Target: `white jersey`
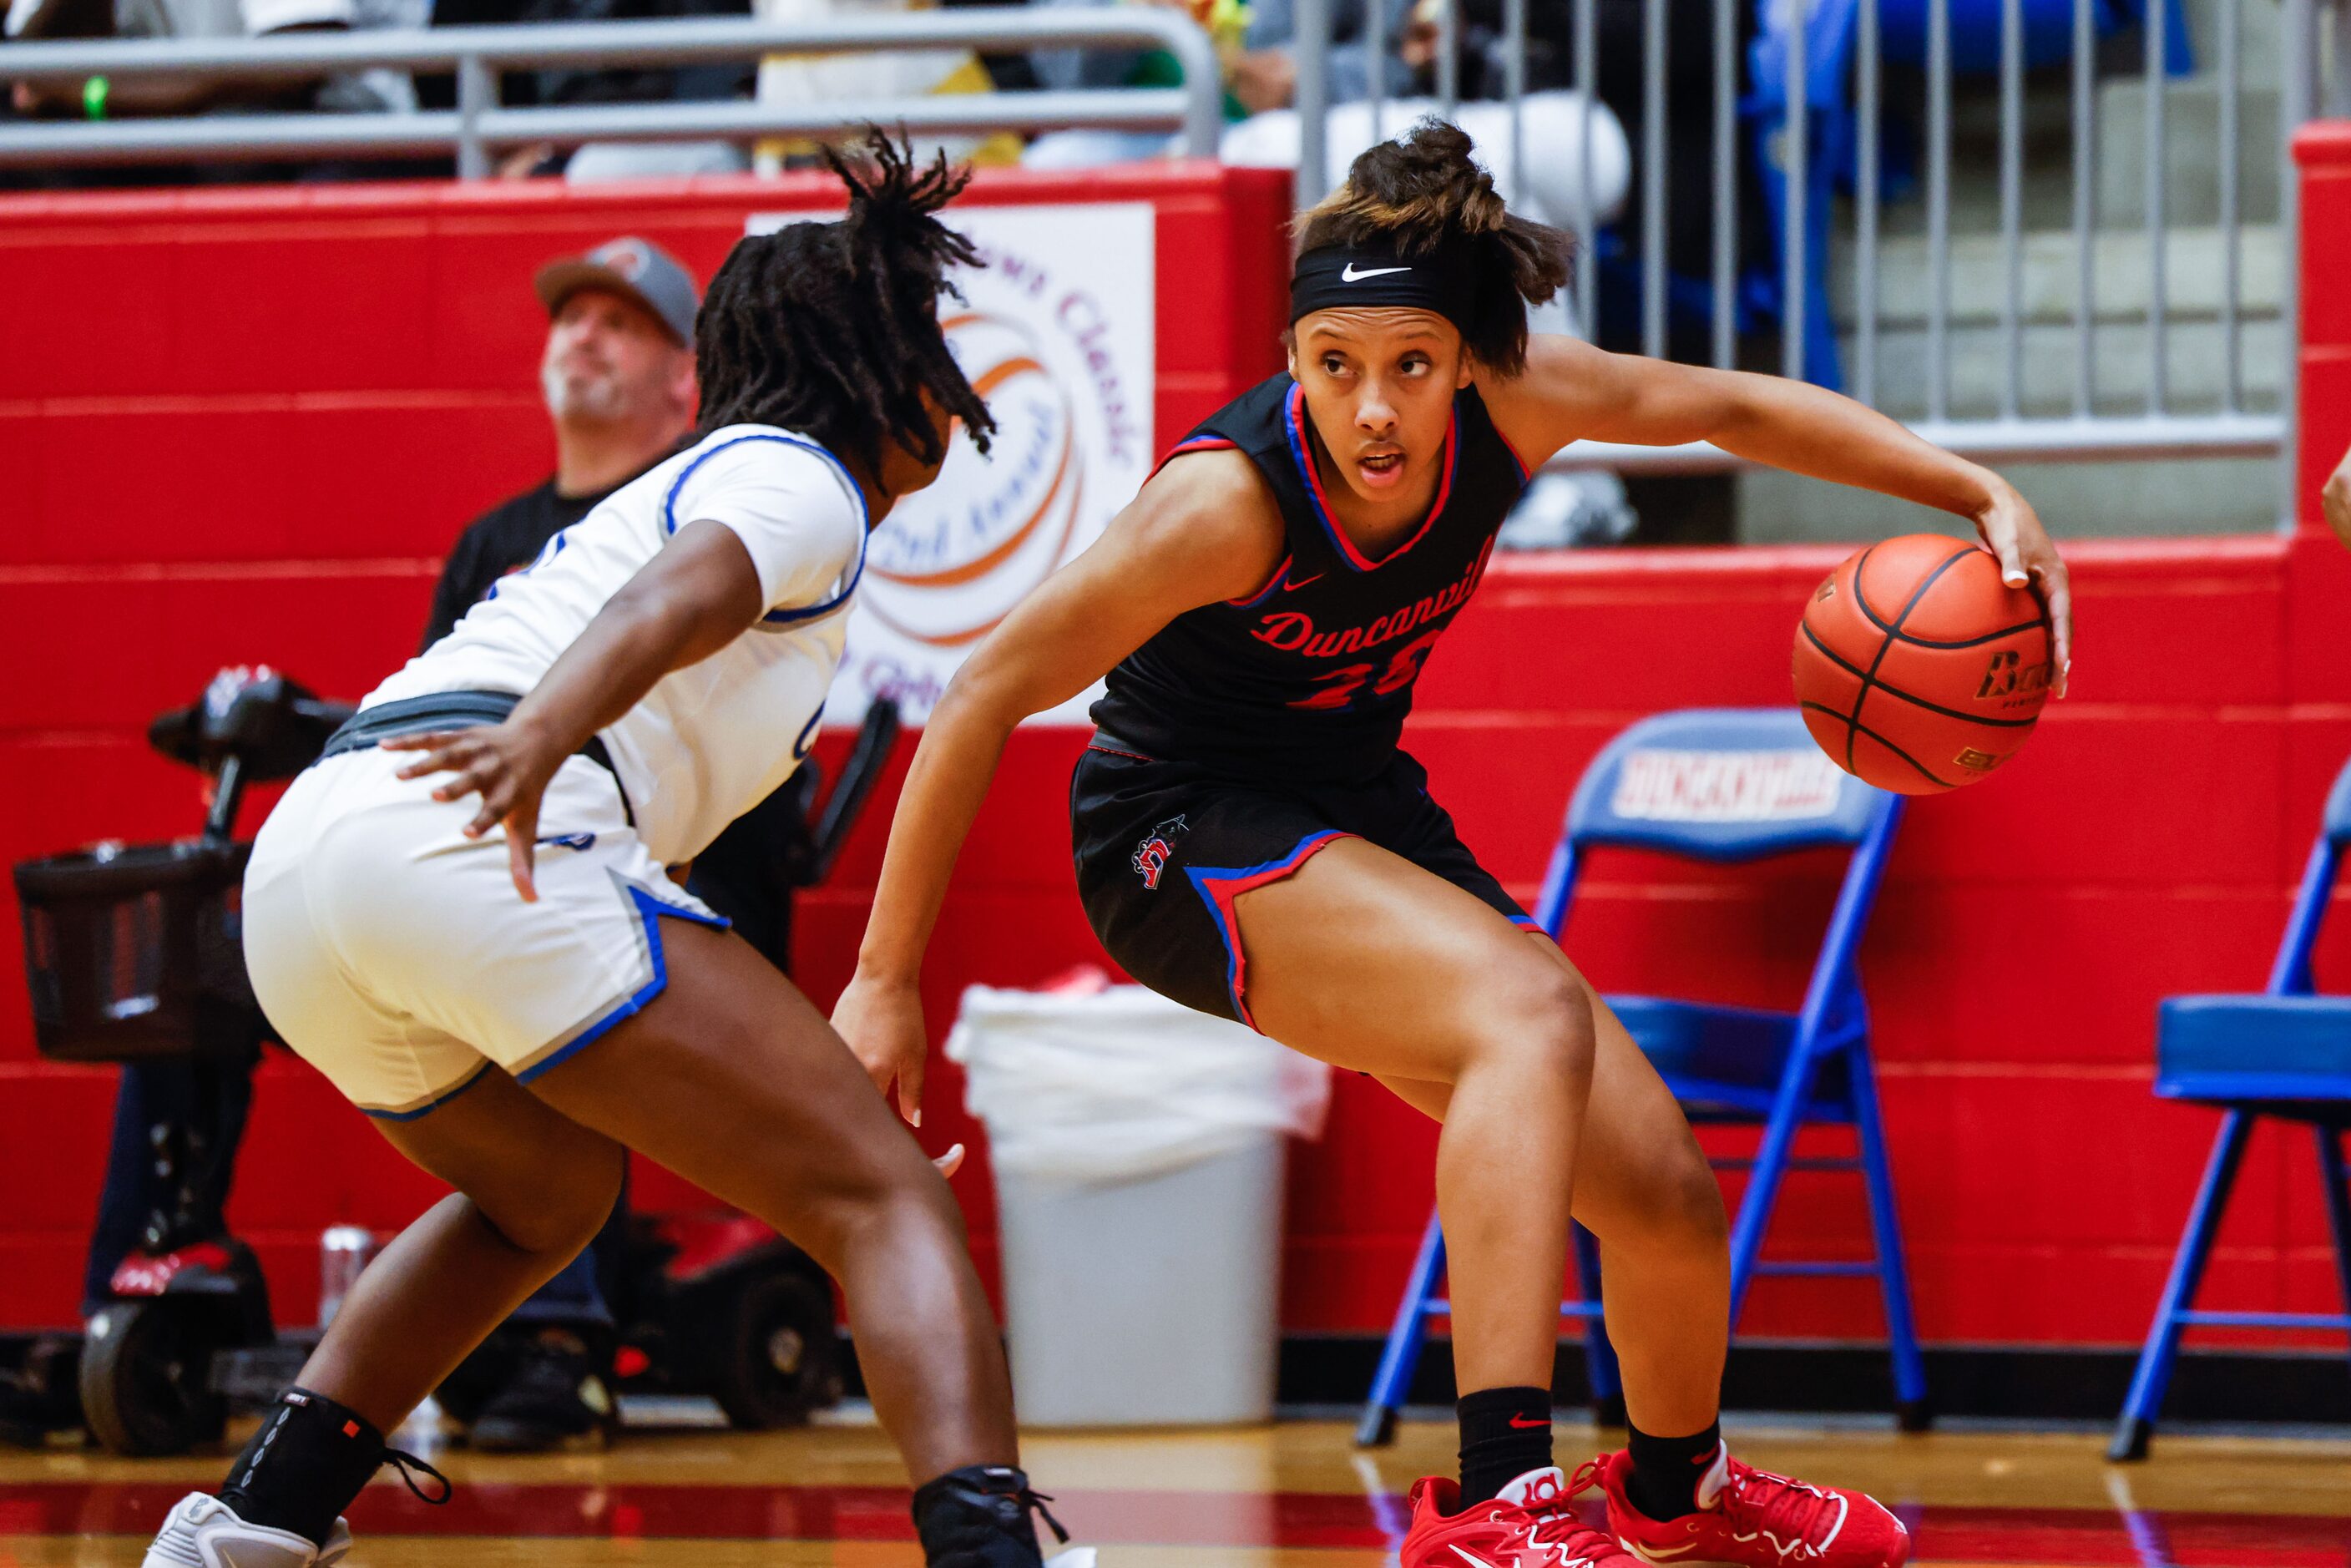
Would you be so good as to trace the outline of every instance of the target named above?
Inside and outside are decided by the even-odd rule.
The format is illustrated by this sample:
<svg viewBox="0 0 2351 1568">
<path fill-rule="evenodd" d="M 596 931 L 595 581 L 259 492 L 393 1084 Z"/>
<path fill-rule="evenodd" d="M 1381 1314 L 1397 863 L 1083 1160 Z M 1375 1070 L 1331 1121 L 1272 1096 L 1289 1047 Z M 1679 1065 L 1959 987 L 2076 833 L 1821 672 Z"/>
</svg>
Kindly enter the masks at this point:
<svg viewBox="0 0 2351 1568">
<path fill-rule="evenodd" d="M 723 428 L 622 487 L 549 542 L 532 565 L 502 580 L 448 634 L 373 691 L 360 706 L 468 688 L 528 695 L 612 596 L 684 526 L 715 521 L 737 533 L 757 570 L 765 612 L 760 621 L 709 658 L 664 676 L 629 713 L 601 733 L 649 852 L 666 864 L 692 859 L 732 821 L 787 780 L 808 750 L 842 650 L 849 609 L 862 566 L 868 529 L 863 497 L 839 460 L 810 438 L 776 427 L 745 424 Z"/>
</svg>

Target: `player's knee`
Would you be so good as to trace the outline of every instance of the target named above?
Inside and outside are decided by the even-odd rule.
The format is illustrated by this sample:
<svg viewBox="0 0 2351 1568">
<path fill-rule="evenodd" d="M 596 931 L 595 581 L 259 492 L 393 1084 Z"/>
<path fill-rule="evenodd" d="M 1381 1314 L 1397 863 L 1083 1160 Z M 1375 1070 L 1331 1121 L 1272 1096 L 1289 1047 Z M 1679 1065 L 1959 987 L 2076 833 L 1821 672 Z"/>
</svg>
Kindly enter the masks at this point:
<svg viewBox="0 0 2351 1568">
<path fill-rule="evenodd" d="M 1479 1014 L 1482 1051 L 1561 1078 L 1579 1093 L 1589 1087 L 1595 1049 L 1595 1025 L 1589 995 L 1572 975 L 1541 960 L 1513 965 L 1494 976 Z"/>
<path fill-rule="evenodd" d="M 1720 1251 L 1728 1243 L 1729 1223 L 1719 1181 L 1692 1138 L 1678 1142 L 1675 1155 L 1655 1185 L 1656 1232 L 1674 1238 L 1686 1249 Z"/>
<path fill-rule="evenodd" d="M 592 1240 L 611 1217 L 622 1191 L 627 1154 L 616 1145 L 601 1143 L 549 1169 L 527 1193 L 468 1193 L 487 1224 L 511 1245 L 535 1255 L 574 1257 Z"/>
<path fill-rule="evenodd" d="M 862 1179 L 841 1183 L 810 1207 L 808 1233 L 801 1245 L 824 1266 L 837 1273 L 837 1262 L 862 1245 L 898 1242 L 913 1233 L 958 1250 L 967 1249 L 968 1240 L 964 1217 L 946 1182 L 926 1164 L 904 1175 L 873 1173 Z"/>
<path fill-rule="evenodd" d="M 1625 1195 L 1605 1219 L 1594 1219 L 1594 1229 L 1604 1229 L 1610 1246 L 1622 1251 L 1666 1256 L 1720 1253 L 1728 1242 L 1729 1224 L 1719 1182 L 1693 1137 L 1685 1136 L 1660 1145 L 1645 1156 L 1641 1168 L 1627 1181 L 1615 1184 Z"/>
</svg>

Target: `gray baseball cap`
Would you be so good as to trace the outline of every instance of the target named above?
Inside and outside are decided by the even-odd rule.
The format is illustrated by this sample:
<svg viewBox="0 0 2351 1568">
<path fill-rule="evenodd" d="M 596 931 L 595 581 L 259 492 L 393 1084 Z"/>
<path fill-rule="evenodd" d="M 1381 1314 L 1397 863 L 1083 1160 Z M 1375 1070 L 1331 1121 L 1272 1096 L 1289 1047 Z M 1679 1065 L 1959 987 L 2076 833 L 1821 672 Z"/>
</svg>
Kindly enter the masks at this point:
<svg viewBox="0 0 2351 1568">
<path fill-rule="evenodd" d="M 692 346 L 700 294 L 691 273 L 671 255 L 651 242 L 633 236 L 623 236 L 605 243 L 581 256 L 559 258 L 543 267 L 535 277 L 536 290 L 551 315 L 573 294 L 586 287 L 606 290 L 633 300 L 653 315 L 682 346 Z"/>
</svg>

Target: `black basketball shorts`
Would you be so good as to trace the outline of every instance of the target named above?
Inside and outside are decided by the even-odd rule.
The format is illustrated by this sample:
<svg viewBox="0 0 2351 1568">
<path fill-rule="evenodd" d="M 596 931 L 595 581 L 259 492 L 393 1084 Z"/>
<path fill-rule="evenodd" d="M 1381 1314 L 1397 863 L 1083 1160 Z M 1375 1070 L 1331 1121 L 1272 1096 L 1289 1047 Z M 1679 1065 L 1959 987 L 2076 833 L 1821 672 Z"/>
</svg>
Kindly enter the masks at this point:
<svg viewBox="0 0 2351 1568">
<path fill-rule="evenodd" d="M 1522 926 L 1536 924 L 1460 841 L 1449 816 L 1428 794 L 1425 769 L 1401 751 L 1371 781 L 1341 785 L 1297 785 L 1243 780 L 1186 762 L 1153 758 L 1098 733 L 1074 768 L 1071 784 L 1073 853 L 1081 901 L 1095 934 L 1116 962 L 1140 983 L 1186 1006 L 1256 1027 L 1248 1007 L 1246 965 L 1234 913 L 1238 894 L 1290 875 L 1316 853 L 1342 837 L 1361 837 L 1455 884 Z"/>
</svg>

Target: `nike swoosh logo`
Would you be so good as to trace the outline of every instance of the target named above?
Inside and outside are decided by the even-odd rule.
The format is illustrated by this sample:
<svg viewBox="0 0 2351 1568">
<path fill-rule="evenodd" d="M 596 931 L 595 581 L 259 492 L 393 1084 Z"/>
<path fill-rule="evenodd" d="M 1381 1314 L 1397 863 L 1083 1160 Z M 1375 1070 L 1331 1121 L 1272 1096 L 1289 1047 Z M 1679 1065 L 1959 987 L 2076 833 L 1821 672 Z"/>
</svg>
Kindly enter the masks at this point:
<svg viewBox="0 0 2351 1568">
<path fill-rule="evenodd" d="M 1282 590 L 1286 592 L 1295 591 L 1316 581 L 1320 580 L 1328 573 L 1319 573 L 1306 579 L 1292 580 L 1285 580 Z"/>
<path fill-rule="evenodd" d="M 1498 1565 L 1486 1559 L 1475 1556 L 1457 1544 L 1449 1548 L 1465 1563 L 1471 1564 L 1473 1568 L 1498 1568 Z"/>
<path fill-rule="evenodd" d="M 1531 1420 L 1514 1416 L 1510 1419 L 1509 1425 L 1513 1429 L 1527 1430 L 1546 1429 L 1552 1424 L 1548 1421 L 1541 1420 Z"/>
<path fill-rule="evenodd" d="M 1695 1542 L 1669 1549 L 1650 1548 L 1620 1537 L 1619 1543 L 1630 1552 L 1647 1562 L 1656 1563 L 1667 1563 L 1683 1556 L 1695 1549 Z"/>
<path fill-rule="evenodd" d="M 1358 281 L 1380 276 L 1414 270 L 1410 266 L 1390 267 L 1358 270 L 1357 266 L 1351 261 L 1343 271 L 1343 280 L 1349 282 Z"/>
</svg>

